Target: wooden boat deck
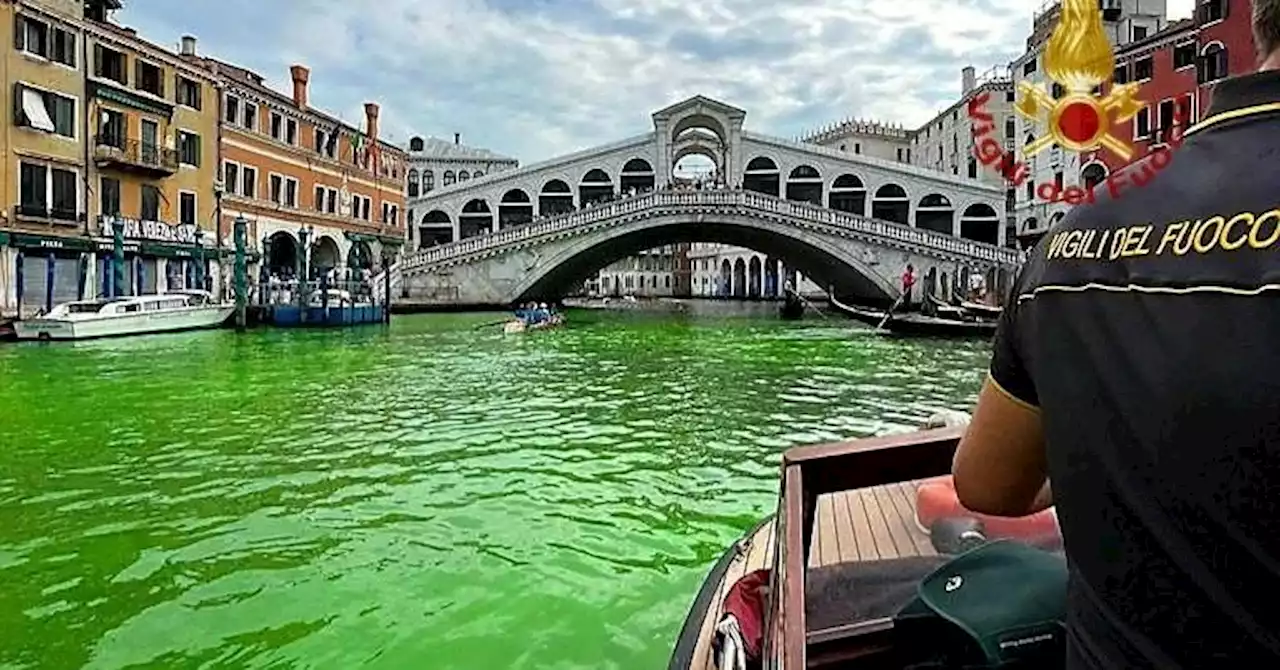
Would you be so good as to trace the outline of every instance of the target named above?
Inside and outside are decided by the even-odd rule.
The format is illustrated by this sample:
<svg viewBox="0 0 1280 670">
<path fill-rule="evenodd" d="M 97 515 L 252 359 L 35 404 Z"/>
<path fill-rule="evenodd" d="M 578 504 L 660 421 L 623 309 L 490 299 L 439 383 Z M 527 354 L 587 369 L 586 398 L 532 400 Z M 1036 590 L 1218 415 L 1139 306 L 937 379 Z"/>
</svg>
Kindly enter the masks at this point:
<svg viewBox="0 0 1280 670">
<path fill-rule="evenodd" d="M 936 556 L 928 536 L 915 522 L 915 489 L 919 482 L 905 482 L 819 495 L 809 563 L 810 568 L 842 563 L 915 556 Z M 752 537 L 738 543 L 738 555 L 729 566 L 704 619 L 689 670 L 717 670 L 712 655 L 712 642 L 726 592 L 736 581 L 749 572 L 770 567 L 775 549 L 773 520 L 758 528 Z"/>
</svg>

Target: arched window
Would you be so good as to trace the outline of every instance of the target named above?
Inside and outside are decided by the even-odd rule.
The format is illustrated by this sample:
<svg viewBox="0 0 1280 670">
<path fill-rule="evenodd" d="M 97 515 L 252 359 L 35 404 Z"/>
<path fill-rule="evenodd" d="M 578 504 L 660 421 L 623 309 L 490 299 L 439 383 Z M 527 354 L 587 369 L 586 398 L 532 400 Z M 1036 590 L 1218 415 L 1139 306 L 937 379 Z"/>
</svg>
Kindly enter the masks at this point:
<svg viewBox="0 0 1280 670">
<path fill-rule="evenodd" d="M 408 197 L 417 197 L 419 194 L 419 186 L 418 173 L 416 169 L 412 169 L 408 172 L 407 181 L 408 190 L 407 193 Z"/>
<path fill-rule="evenodd" d="M 461 182 L 469 180 L 470 176 L 467 171 L 463 170 L 458 172 L 457 179 L 460 183 Z"/>
<path fill-rule="evenodd" d="M 453 185 L 456 181 L 456 176 L 454 172 L 450 170 L 444 172 L 442 180 L 442 186 L 446 186 Z"/>
<path fill-rule="evenodd" d="M 476 171 L 472 173 L 472 178 L 474 179 L 478 179 L 484 176 L 484 173 L 480 171 Z"/>
<path fill-rule="evenodd" d="M 424 194 L 434 189 L 435 185 L 435 181 L 434 172 L 431 170 L 425 170 L 422 174 L 422 193 Z"/>
</svg>

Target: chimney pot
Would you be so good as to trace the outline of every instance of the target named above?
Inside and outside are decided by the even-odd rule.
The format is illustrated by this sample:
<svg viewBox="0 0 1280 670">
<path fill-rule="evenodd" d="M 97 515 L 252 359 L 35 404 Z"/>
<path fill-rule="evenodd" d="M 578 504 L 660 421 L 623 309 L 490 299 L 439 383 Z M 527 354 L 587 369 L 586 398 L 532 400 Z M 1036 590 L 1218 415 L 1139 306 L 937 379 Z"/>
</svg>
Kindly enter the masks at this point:
<svg viewBox="0 0 1280 670">
<path fill-rule="evenodd" d="M 380 110 L 378 103 L 369 102 L 365 102 L 364 107 L 366 118 L 366 134 L 371 142 L 376 142 L 378 138 L 378 121 Z"/>
<path fill-rule="evenodd" d="M 976 88 L 976 69 L 972 66 L 967 66 L 962 69 L 962 96 L 966 95 Z"/>
<path fill-rule="evenodd" d="M 293 65 L 290 69 L 293 86 L 293 100 L 296 106 L 300 108 L 306 108 L 308 104 L 308 87 L 310 71 L 305 66 L 299 65 Z"/>
<path fill-rule="evenodd" d="M 197 38 L 190 35 L 184 35 L 181 39 L 181 55 L 186 56 L 197 56 L 196 52 Z"/>
</svg>

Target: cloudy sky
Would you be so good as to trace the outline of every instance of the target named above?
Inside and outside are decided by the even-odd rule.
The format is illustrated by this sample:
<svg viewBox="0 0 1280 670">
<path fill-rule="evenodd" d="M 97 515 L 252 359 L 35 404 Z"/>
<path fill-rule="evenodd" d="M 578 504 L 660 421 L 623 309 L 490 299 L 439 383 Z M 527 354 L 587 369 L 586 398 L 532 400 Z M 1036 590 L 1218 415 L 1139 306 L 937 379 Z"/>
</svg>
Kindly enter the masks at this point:
<svg viewBox="0 0 1280 670">
<path fill-rule="evenodd" d="M 746 109 L 748 129 L 788 137 L 852 115 L 917 126 L 958 96 L 960 67 L 973 63 L 981 72 L 1020 53 L 1038 0 L 317 0 L 127 0 L 118 19 L 157 43 L 175 45 L 183 33 L 197 35 L 201 52 L 257 70 L 281 91 L 290 91 L 288 65 L 301 62 L 312 68 L 311 103 L 351 121 L 361 120 L 364 100 L 381 102 L 383 135 L 403 144 L 412 135 L 446 137 L 461 133 L 464 143 L 496 150 L 528 163 L 646 131 L 651 111 L 699 92 Z M 1188 16 L 1194 0 L 1167 0 L 1172 18 Z"/>
</svg>

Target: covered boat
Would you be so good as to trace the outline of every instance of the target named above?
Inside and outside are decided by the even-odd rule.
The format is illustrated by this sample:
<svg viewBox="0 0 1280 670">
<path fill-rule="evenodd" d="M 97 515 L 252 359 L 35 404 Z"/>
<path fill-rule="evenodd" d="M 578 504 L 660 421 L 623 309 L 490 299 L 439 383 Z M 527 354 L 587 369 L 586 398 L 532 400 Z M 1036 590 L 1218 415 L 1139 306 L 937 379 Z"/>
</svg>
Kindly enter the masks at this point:
<svg viewBox="0 0 1280 670">
<path fill-rule="evenodd" d="M 215 301 L 206 290 L 185 290 L 165 294 L 132 296 L 90 301 L 76 301 L 58 304 L 47 315 L 18 321 L 13 325 L 19 340 L 75 340 L 218 327 L 228 319 L 235 309 L 234 304 Z"/>
<path fill-rule="evenodd" d="M 1061 668 L 1067 568 L 1061 553 L 1010 540 L 992 541 L 977 514 L 924 502 L 921 487 L 948 475 L 963 426 L 914 433 L 791 449 L 784 454 L 778 512 L 748 532 L 731 547 L 711 571 L 691 607 L 670 659 L 668 670 L 710 670 L 840 668 L 976 667 Z M 1012 532 L 1040 534 L 1042 519 L 1025 519 Z M 937 513 L 928 530 L 924 516 Z M 1046 532 L 1056 538 L 1056 524 Z"/>
</svg>

